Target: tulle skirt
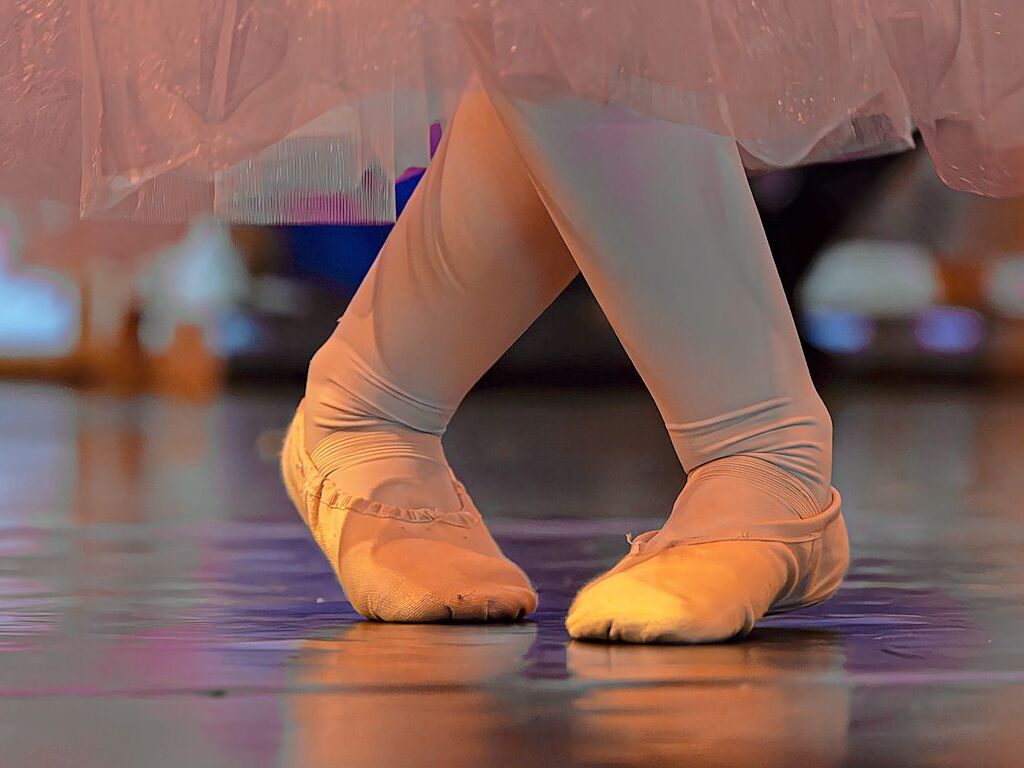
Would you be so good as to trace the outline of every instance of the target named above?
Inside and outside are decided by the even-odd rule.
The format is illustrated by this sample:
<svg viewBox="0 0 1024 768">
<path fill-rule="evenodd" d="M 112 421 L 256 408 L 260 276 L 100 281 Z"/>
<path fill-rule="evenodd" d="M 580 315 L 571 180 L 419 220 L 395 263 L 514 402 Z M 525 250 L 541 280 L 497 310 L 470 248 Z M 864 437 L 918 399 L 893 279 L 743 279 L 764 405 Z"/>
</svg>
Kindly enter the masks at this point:
<svg viewBox="0 0 1024 768">
<path fill-rule="evenodd" d="M 735 138 L 749 167 L 763 169 L 881 154 L 911 147 L 919 130 L 942 178 L 956 188 L 994 196 L 1024 195 L 1024 0 L 131 0 L 0 0 L 0 195 L 55 199 L 75 206 L 83 215 L 171 222 L 210 212 L 241 223 L 393 221 L 395 180 L 407 169 L 429 163 L 432 131 L 450 119 L 462 89 L 473 74 L 524 99 L 556 99 L 567 93 L 624 106 L 653 118 L 697 125 Z"/>
</svg>

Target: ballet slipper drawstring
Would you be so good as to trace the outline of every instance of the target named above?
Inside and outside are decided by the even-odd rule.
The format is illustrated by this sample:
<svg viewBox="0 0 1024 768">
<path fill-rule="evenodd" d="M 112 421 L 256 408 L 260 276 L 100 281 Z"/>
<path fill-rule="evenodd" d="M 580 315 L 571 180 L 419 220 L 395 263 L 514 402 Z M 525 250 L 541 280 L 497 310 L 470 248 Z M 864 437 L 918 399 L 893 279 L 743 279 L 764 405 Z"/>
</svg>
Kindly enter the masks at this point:
<svg viewBox="0 0 1024 768">
<path fill-rule="evenodd" d="M 657 535 L 658 531 L 651 531 L 635 536 L 630 532 L 626 534 L 626 540 L 630 547 L 630 556 L 642 554 L 643 548 L 653 537 Z"/>
</svg>

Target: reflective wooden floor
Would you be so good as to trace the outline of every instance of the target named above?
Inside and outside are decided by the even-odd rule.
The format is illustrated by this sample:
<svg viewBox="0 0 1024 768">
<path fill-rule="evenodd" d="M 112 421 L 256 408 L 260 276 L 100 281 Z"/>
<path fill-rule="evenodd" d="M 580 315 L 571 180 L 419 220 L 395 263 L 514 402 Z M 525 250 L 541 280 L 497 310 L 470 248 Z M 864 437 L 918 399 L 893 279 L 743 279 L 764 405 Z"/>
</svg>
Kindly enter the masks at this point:
<svg viewBox="0 0 1024 768">
<path fill-rule="evenodd" d="M 5 385 L 0 387 L 0 767 L 117 768 L 124 766 L 858 766 L 1021 766 L 1024 755 L 1024 394 L 955 389 L 849 390 L 830 395 L 837 431 L 837 484 L 843 492 L 856 554 L 851 576 L 835 601 L 813 610 L 765 621 L 749 640 L 714 647 L 638 648 L 569 643 L 560 623 L 573 590 L 626 551 L 625 534 L 654 528 L 678 491 L 681 478 L 652 405 L 636 391 L 521 393 L 490 391 L 473 396 L 452 427 L 448 452 L 509 554 L 523 564 L 540 588 L 543 608 L 530 623 L 491 627 L 384 626 L 358 621 L 278 486 L 273 454 L 295 399 L 293 392 L 235 393 L 205 407 L 150 399 L 124 401 L 41 386 Z"/>
</svg>

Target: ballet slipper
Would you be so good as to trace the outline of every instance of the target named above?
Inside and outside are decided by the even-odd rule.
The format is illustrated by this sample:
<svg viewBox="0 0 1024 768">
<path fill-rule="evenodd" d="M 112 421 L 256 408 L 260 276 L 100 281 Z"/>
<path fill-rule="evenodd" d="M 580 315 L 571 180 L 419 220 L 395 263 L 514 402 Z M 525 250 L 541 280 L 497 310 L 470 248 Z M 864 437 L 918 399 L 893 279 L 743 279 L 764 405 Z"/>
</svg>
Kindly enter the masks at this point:
<svg viewBox="0 0 1024 768">
<path fill-rule="evenodd" d="M 748 634 L 760 618 L 817 604 L 831 597 L 837 590 L 849 564 L 849 548 L 839 493 L 832 487 L 830 504 L 816 515 L 747 524 L 709 522 L 698 513 L 679 524 L 632 538 L 630 552 L 612 569 L 585 586 L 575 598 L 565 623 L 572 638 L 635 643 L 700 643 L 719 642 Z"/>
<path fill-rule="evenodd" d="M 537 596 L 525 573 L 503 555 L 462 484 L 451 476 L 460 506 L 457 510 L 407 509 L 347 494 L 330 476 L 332 467 L 317 458 L 330 453 L 330 436 L 309 453 L 305 448 L 303 408 L 301 404 L 287 433 L 282 454 L 282 473 L 289 496 L 332 566 L 350 604 L 365 618 L 391 622 L 475 622 L 516 620 L 537 609 Z"/>
</svg>

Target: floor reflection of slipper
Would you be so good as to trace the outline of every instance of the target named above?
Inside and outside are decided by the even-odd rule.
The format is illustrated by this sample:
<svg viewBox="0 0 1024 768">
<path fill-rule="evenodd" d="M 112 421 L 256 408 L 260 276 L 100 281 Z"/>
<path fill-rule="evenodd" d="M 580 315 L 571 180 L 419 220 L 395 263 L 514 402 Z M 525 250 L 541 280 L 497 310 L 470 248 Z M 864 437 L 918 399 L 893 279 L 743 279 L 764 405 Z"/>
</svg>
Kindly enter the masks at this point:
<svg viewBox="0 0 1024 768">
<path fill-rule="evenodd" d="M 359 623 L 345 629 L 336 639 L 305 641 L 292 665 L 292 686 L 299 691 L 289 699 L 279 765 L 311 768 L 342 766 L 429 766 L 501 765 L 501 754 L 507 754 L 513 723 L 501 699 L 492 693 L 498 681 L 518 673 L 537 632 L 533 624 L 502 626 L 447 626 Z"/>
<path fill-rule="evenodd" d="M 691 647 L 627 646 L 572 642 L 568 650 L 568 669 L 577 681 L 594 686 L 576 701 L 578 763 L 626 766 L 676 765 L 697 766 L 754 765 L 767 768 L 803 765 L 840 766 L 845 758 L 849 710 L 848 690 L 833 678 L 843 669 L 844 653 L 832 633 L 764 630 L 742 643 Z"/>
</svg>

